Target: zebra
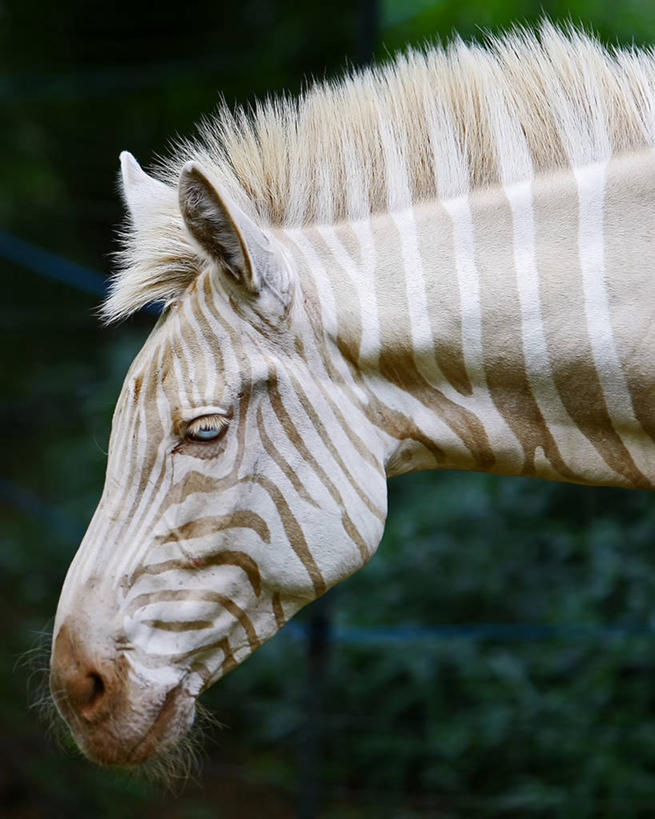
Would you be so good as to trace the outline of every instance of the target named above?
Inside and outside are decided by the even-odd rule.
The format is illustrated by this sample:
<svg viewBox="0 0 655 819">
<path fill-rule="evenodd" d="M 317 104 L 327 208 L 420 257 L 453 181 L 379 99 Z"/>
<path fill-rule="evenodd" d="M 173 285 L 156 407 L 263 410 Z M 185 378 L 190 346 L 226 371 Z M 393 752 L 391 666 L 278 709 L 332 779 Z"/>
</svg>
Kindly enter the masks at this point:
<svg viewBox="0 0 655 819">
<path fill-rule="evenodd" d="M 162 303 L 162 314 L 128 371 L 113 417 L 104 492 L 64 582 L 53 631 L 50 690 L 83 753 L 103 765 L 137 765 L 172 748 L 194 721 L 197 697 L 278 631 L 297 611 L 366 563 L 378 547 L 386 521 L 386 477 L 420 469 L 455 468 L 576 482 L 652 488 L 655 481 L 652 342 L 655 157 L 655 56 L 637 49 L 609 51 L 584 32 L 543 23 L 535 34 L 519 27 L 482 45 L 458 42 L 399 55 L 388 64 L 315 85 L 297 98 L 276 99 L 234 113 L 223 107 L 195 140 L 182 143 L 148 175 L 128 152 L 121 155 L 122 187 L 129 217 L 109 297 L 101 308 L 105 321 L 118 321 L 151 302 Z"/>
</svg>

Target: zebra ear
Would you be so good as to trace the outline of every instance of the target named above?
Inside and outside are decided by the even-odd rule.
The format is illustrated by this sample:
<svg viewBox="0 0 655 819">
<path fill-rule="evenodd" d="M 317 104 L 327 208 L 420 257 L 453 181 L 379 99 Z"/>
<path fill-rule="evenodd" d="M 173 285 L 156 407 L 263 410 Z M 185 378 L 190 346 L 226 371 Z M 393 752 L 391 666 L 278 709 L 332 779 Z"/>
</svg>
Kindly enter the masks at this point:
<svg viewBox="0 0 655 819">
<path fill-rule="evenodd" d="M 145 173 L 131 153 L 123 151 L 120 156 L 123 196 L 133 224 L 138 230 L 148 228 L 151 222 L 152 213 L 161 207 L 161 202 L 171 197 L 172 191 L 167 185 Z"/>
<path fill-rule="evenodd" d="M 179 183 L 179 203 L 186 226 L 192 237 L 208 256 L 218 262 L 252 295 L 259 295 L 264 288 L 271 289 L 279 295 L 283 287 L 282 267 L 279 255 L 273 247 L 270 239 L 226 194 L 218 192 L 197 163 L 189 162 L 183 168 Z"/>
</svg>

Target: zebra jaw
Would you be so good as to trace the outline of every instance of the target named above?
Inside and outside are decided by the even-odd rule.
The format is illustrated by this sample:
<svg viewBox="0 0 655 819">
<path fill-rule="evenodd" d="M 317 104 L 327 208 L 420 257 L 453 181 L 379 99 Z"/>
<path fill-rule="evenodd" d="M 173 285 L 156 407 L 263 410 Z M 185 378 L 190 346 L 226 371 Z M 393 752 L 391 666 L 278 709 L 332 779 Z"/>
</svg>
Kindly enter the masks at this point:
<svg viewBox="0 0 655 819">
<path fill-rule="evenodd" d="M 56 706 L 83 754 L 96 763 L 108 766 L 133 767 L 163 755 L 178 744 L 192 726 L 196 712 L 196 698 L 214 682 L 237 665 L 279 628 L 282 622 L 260 610 L 268 607 L 250 586 L 237 590 L 221 562 L 230 558 L 226 552 L 219 558 L 190 560 L 194 570 L 212 569 L 212 559 L 225 571 L 220 587 L 229 591 L 235 603 L 216 593 L 215 610 L 224 605 L 230 610 L 220 613 L 201 606 L 183 622 L 175 621 L 175 611 L 186 605 L 182 602 L 148 604 L 147 599 L 157 594 L 158 583 L 148 585 L 148 572 L 134 572 L 117 583 L 112 577 L 94 576 L 72 592 L 65 584 L 55 626 L 51 659 L 50 688 Z M 246 644 L 239 639 L 240 622 L 233 623 L 232 612 L 258 609 L 257 633 L 251 625 Z M 289 616 L 306 601 L 285 600 L 285 611 Z"/>
</svg>

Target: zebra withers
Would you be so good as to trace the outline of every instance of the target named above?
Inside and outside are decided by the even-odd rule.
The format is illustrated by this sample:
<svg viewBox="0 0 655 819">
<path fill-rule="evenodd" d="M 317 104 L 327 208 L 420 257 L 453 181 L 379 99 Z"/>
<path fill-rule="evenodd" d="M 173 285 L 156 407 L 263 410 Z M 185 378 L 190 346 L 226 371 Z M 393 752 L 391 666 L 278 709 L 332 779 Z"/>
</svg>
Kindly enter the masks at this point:
<svg viewBox="0 0 655 819">
<path fill-rule="evenodd" d="M 363 565 L 378 547 L 386 515 L 386 477 L 417 469 L 450 467 L 651 489 L 655 480 L 652 337 L 655 59 L 642 51 L 609 51 L 575 30 L 565 35 L 545 24 L 537 37 L 520 30 L 482 46 L 455 45 L 399 57 L 386 67 L 356 74 L 335 85 L 319 84 L 300 98 L 263 104 L 251 114 L 222 111 L 197 142 L 183 145 L 149 177 L 129 154 L 122 154 L 123 188 L 130 219 L 104 317 L 116 321 L 151 301 L 163 302 L 162 316 L 130 368 L 114 414 L 105 490 L 64 584 L 53 635 L 51 684 L 56 703 L 86 755 L 106 764 L 137 764 L 173 745 L 193 721 L 196 696 L 255 650 L 303 606 Z"/>
</svg>

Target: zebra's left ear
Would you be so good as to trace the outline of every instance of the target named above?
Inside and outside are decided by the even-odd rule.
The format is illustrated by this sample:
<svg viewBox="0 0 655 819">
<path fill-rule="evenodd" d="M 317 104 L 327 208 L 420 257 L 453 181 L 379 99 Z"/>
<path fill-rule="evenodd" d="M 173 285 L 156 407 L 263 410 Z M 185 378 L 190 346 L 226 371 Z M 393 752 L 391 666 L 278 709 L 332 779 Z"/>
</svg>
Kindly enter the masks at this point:
<svg viewBox="0 0 655 819">
<path fill-rule="evenodd" d="M 219 193 L 196 162 L 189 162 L 183 168 L 179 182 L 179 203 L 187 230 L 204 253 L 224 267 L 251 296 L 273 295 L 288 304 L 289 278 L 286 264 L 269 236 L 224 193 Z"/>
</svg>

